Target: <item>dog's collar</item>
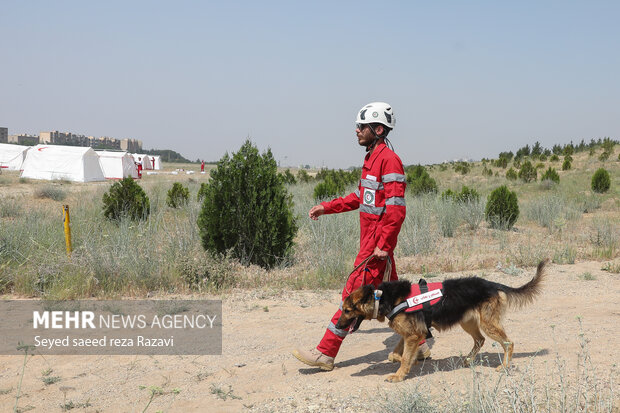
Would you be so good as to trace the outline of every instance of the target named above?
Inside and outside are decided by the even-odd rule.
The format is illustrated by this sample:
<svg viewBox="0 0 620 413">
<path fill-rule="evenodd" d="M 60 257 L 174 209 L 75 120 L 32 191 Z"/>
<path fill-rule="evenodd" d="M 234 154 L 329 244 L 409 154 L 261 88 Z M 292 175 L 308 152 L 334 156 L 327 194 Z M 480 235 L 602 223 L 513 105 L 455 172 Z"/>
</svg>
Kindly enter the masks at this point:
<svg viewBox="0 0 620 413">
<path fill-rule="evenodd" d="M 378 315 L 379 306 L 379 302 L 382 295 L 382 290 L 375 290 L 374 293 L 374 304 L 373 319 L 376 319 Z"/>
</svg>

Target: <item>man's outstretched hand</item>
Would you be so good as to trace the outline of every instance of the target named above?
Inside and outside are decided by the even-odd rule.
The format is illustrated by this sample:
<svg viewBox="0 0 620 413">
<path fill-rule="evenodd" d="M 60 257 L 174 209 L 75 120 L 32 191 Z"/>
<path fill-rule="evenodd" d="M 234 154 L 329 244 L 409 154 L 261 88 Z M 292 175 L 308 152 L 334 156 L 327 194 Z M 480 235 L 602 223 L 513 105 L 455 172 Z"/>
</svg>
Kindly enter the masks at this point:
<svg viewBox="0 0 620 413">
<path fill-rule="evenodd" d="M 311 208 L 309 212 L 309 217 L 314 220 L 318 220 L 319 216 L 323 215 L 325 212 L 324 206 L 320 205 L 316 205 Z"/>
</svg>

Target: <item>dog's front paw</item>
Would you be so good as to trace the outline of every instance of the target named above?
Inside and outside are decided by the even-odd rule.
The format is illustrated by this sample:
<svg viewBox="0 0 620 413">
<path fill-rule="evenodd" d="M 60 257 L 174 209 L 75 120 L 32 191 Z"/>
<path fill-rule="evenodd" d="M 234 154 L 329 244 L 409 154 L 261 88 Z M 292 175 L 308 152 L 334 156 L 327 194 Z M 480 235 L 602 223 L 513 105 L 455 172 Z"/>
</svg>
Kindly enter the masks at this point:
<svg viewBox="0 0 620 413">
<path fill-rule="evenodd" d="M 402 360 L 402 359 L 401 355 L 393 352 L 390 352 L 388 356 L 388 361 L 395 363 L 397 362 L 401 362 Z"/>
<path fill-rule="evenodd" d="M 502 372 L 506 370 L 510 370 L 510 364 L 509 366 L 505 366 L 502 364 L 501 364 L 495 368 L 497 372 Z"/>
<path fill-rule="evenodd" d="M 395 383 L 403 381 L 403 377 L 397 374 L 393 374 L 387 377 L 386 381 L 390 382 Z"/>
</svg>

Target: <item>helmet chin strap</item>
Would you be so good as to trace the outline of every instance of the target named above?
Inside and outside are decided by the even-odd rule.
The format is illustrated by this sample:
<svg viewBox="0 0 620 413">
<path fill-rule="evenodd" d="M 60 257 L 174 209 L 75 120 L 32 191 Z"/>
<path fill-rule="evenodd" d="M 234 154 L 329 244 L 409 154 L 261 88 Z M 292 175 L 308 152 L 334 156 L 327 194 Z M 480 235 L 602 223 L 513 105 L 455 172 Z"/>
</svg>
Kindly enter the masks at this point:
<svg viewBox="0 0 620 413">
<path fill-rule="evenodd" d="M 375 138 L 372 143 L 369 144 L 366 148 L 366 152 L 373 150 L 377 143 L 379 139 L 381 139 L 376 133 L 373 127 L 369 124 L 368 125 L 368 126 L 372 132 L 375 137 Z"/>
</svg>

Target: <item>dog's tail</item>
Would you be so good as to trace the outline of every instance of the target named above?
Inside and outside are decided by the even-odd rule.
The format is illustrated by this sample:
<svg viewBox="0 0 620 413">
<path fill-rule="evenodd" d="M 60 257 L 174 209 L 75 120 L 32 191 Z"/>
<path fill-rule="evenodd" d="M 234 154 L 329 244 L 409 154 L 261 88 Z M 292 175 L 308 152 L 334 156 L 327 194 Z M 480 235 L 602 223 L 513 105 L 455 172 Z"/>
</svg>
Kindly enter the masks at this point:
<svg viewBox="0 0 620 413">
<path fill-rule="evenodd" d="M 549 261 L 549 259 L 545 259 L 538 264 L 536 274 L 529 282 L 518 288 L 512 288 L 510 287 L 504 290 L 508 299 L 509 305 L 513 307 L 521 307 L 532 302 L 537 295 L 540 294 L 542 286 L 541 283 L 546 274 L 545 268 Z"/>
</svg>

